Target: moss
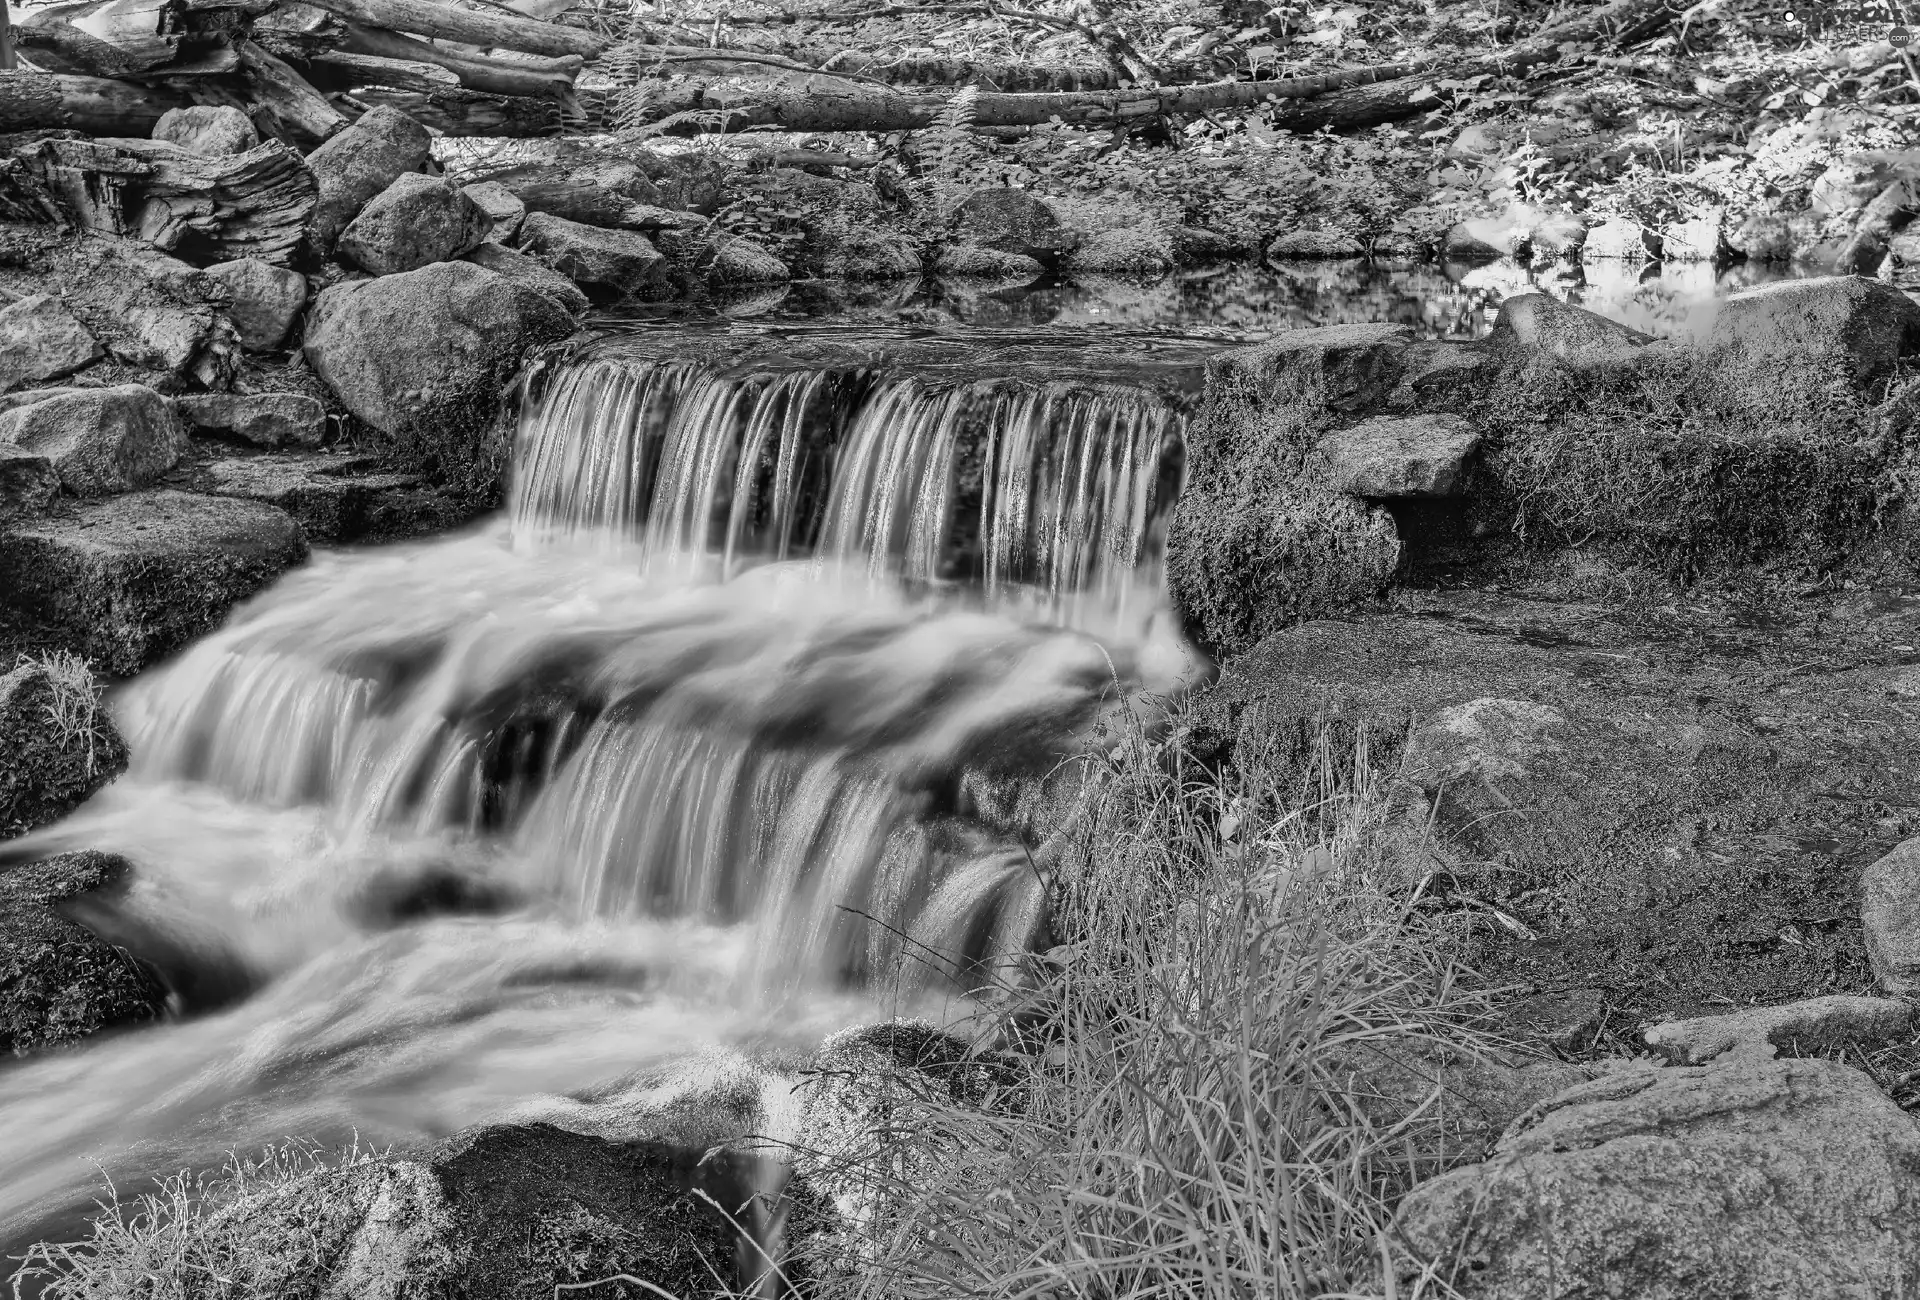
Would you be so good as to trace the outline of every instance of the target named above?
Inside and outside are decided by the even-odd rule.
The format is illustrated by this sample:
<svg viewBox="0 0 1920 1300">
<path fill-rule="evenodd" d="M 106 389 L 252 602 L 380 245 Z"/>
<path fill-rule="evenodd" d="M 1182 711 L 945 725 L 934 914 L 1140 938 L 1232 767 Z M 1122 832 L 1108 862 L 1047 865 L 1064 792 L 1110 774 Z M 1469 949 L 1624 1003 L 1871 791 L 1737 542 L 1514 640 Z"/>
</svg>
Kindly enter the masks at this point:
<svg viewBox="0 0 1920 1300">
<path fill-rule="evenodd" d="M 1818 371 L 1779 374 L 1767 387 L 1728 376 L 1708 355 L 1685 346 L 1657 345 L 1606 365 L 1579 366 L 1536 352 L 1507 356 L 1483 391 L 1475 413 L 1489 433 L 1488 486 L 1480 508 L 1486 519 L 1534 545 L 1592 544 L 1620 558 L 1683 574 L 1714 565 L 1780 562 L 1824 569 L 1839 561 L 1875 531 L 1899 496 L 1905 425 L 1889 407 L 1870 408 L 1839 380 Z"/>
</svg>

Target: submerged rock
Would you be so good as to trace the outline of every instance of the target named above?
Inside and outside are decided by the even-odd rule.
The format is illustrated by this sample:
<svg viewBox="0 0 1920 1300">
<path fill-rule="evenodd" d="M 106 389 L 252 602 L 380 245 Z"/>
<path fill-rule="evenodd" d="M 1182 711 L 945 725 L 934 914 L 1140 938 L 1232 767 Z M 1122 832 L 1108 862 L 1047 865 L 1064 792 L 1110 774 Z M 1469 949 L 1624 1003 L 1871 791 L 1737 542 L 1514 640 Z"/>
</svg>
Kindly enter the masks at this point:
<svg viewBox="0 0 1920 1300">
<path fill-rule="evenodd" d="M 297 524 L 282 511 L 253 502 L 156 489 L 85 503 L 63 515 L 24 522 L 0 539 L 0 586 L 25 611 L 70 630 L 88 653 L 114 674 L 129 675 L 218 624 L 235 604 L 261 589 L 282 571 L 305 558 L 307 544 Z"/>
<path fill-rule="evenodd" d="M 166 1010 L 165 989 L 149 969 L 62 914 L 60 905 L 89 894 L 125 890 L 132 868 L 122 859 L 94 851 L 63 855 L 27 865 L 0 866 L 0 1052 L 18 1055 L 71 1044 L 101 1030 L 150 1022 Z"/>
<path fill-rule="evenodd" d="M 1781 1005 L 1745 1009 L 1728 1014 L 1666 1022 L 1645 1031 L 1646 1045 L 1675 1063 L 1697 1065 L 1735 1052 L 1755 1052 L 1768 1057 L 1778 1048 L 1808 1052 L 1860 1044 L 1876 1044 L 1909 1034 L 1914 1010 L 1908 1003 L 1880 998 L 1833 995 Z"/>
<path fill-rule="evenodd" d="M 1838 1300 L 1909 1293 L 1920 1281 L 1920 1128 L 1858 1070 L 1829 1061 L 1738 1059 L 1714 1066 L 1623 1070 L 1564 1092 L 1509 1130 L 1490 1161 L 1443 1175 L 1414 1189 L 1401 1206 L 1398 1224 L 1415 1250 L 1436 1261 L 1474 1300 L 1532 1300 L 1549 1295 L 1631 1296 L 1638 1300 L 1699 1300 L 1703 1297 Z"/>
<path fill-rule="evenodd" d="M 314 243 L 324 253 L 332 251 L 338 238 L 362 208 L 402 175 L 420 171 L 431 158 L 431 138 L 426 129 L 408 115 L 380 105 L 317 147 L 306 160 L 318 183 L 318 199 L 308 227 Z"/>
<path fill-rule="evenodd" d="M 47 824 L 70 810 L 124 770 L 128 756 L 124 742 L 100 703 L 97 684 L 83 661 L 70 659 L 26 660 L 0 676 L 0 838 Z"/>
<path fill-rule="evenodd" d="M 666 259 L 646 236 L 635 231 L 602 229 L 536 211 L 527 217 L 520 235 L 520 249 L 578 284 L 600 288 L 617 296 L 633 296 L 665 282 L 668 269 Z"/>
<path fill-rule="evenodd" d="M 417 173 L 402 174 L 366 204 L 341 233 L 337 246 L 339 256 L 346 262 L 376 276 L 396 274 L 462 256 L 487 239 L 491 222 L 485 211 L 450 181 Z"/>
<path fill-rule="evenodd" d="M 123 385 L 111 388 L 54 390 L 39 400 L 0 413 L 0 442 L 48 458 L 66 491 L 78 496 L 98 496 L 145 487 L 173 468 L 190 447 L 184 429 L 167 400 L 143 385 Z"/>
<path fill-rule="evenodd" d="M 447 262 L 379 279 L 338 284 L 323 291 L 309 316 L 305 345 L 307 363 L 356 417 L 391 437 L 398 453 L 465 493 L 487 500 L 497 493 L 505 456 L 505 442 L 493 430 L 500 394 L 531 348 L 565 338 L 573 329 L 573 319 L 551 297 L 532 286 L 467 262 Z"/>
<path fill-rule="evenodd" d="M 309 295 L 306 277 L 288 268 L 276 266 L 259 259 L 247 258 L 206 267 L 206 272 L 230 298 L 223 312 L 233 324 L 242 347 L 251 351 L 275 351 L 285 344 Z"/>
<path fill-rule="evenodd" d="M 58 297 L 43 294 L 22 298 L 0 310 L 0 391 L 63 377 L 104 357 L 106 351 Z"/>
</svg>

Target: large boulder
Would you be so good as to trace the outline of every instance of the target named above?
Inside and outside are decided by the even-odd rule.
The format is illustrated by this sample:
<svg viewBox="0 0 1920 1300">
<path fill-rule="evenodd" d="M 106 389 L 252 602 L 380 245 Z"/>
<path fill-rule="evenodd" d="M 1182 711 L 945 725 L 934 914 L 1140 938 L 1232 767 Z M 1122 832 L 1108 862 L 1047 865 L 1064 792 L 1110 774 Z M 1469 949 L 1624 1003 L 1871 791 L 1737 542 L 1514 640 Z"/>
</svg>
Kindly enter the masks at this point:
<svg viewBox="0 0 1920 1300">
<path fill-rule="evenodd" d="M 1502 301 L 1488 339 L 1494 348 L 1525 348 L 1546 352 L 1576 364 L 1596 364 L 1619 359 L 1652 342 L 1652 338 L 1608 318 L 1565 303 L 1543 293 L 1513 295 Z"/>
<path fill-rule="evenodd" d="M 253 257 L 212 265 L 205 270 L 229 299 L 223 311 L 235 328 L 241 347 L 251 351 L 275 351 L 285 344 L 308 298 L 307 278 L 298 272 Z"/>
<path fill-rule="evenodd" d="M 791 271 L 783 261 L 757 242 L 739 237 L 729 237 L 716 248 L 709 273 L 714 281 L 727 284 L 754 284 L 783 282 L 791 278 Z"/>
<path fill-rule="evenodd" d="M 592 301 L 571 279 L 541 262 L 501 243 L 489 241 L 481 244 L 465 255 L 465 260 L 509 279 L 528 285 L 549 298 L 571 315 L 580 315 L 588 310 Z"/>
<path fill-rule="evenodd" d="M 634 231 L 600 229 L 538 211 L 528 215 L 521 229 L 520 250 L 578 283 L 614 296 L 633 296 L 663 283 L 669 270 L 666 259 L 646 236 Z"/>
<path fill-rule="evenodd" d="M 1003 187 L 988 187 L 974 191 L 957 206 L 952 218 L 953 235 L 957 241 L 1049 262 L 1073 248 L 1078 240 L 1066 230 L 1051 207 L 1041 199 L 1026 191 Z"/>
<path fill-rule="evenodd" d="M 451 181 L 412 172 L 399 177 L 365 205 L 339 236 L 338 255 L 346 262 L 376 276 L 395 274 L 462 256 L 486 239 L 492 222 L 485 212 Z"/>
<path fill-rule="evenodd" d="M 318 184 L 318 199 L 308 227 L 314 243 L 323 252 L 331 252 L 342 232 L 366 204 L 404 174 L 420 171 L 431 158 L 431 139 L 425 127 L 400 111 L 381 105 L 323 143 L 306 158 Z"/>
<path fill-rule="evenodd" d="M 1415 1188 L 1400 1207 L 1399 1225 L 1414 1250 L 1440 1264 L 1472 1300 L 1532 1300 L 1551 1295 L 1629 1296 L 1638 1300 L 1840 1300 L 1911 1293 L 1920 1283 L 1920 1127 L 1856 1069 L 1826 1060 L 1768 1060 L 1745 1057 L 1714 1066 L 1623 1070 L 1567 1091 L 1530 1114 L 1502 1139 L 1489 1162 L 1454 1171 Z"/>
<path fill-rule="evenodd" d="M 380 279 L 334 285 L 319 296 L 307 323 L 305 355 L 310 366 L 356 417 L 390 437 L 401 456 L 430 470 L 461 491 L 489 499 L 497 493 L 507 449 L 494 428 L 501 393 L 531 348 L 565 338 L 574 329 L 571 316 L 537 288 L 466 262 L 447 262 Z"/>
<path fill-rule="evenodd" d="M 70 512 L 18 524 L 0 539 L 0 587 L 20 609 L 69 630 L 84 650 L 110 672 L 128 676 L 217 625 L 233 606 L 306 557 L 307 543 L 297 524 L 282 511 L 253 502 L 167 490 L 151 490 L 84 503 Z"/>
<path fill-rule="evenodd" d="M 1481 437 L 1464 418 L 1447 414 L 1429 414 L 1404 417 L 1376 417 L 1327 435 L 1318 447 L 1331 466 L 1335 489 L 1352 496 L 1370 498 L 1442 497 L 1458 495 L 1463 489 L 1468 461 L 1477 450 Z"/>
<path fill-rule="evenodd" d="M 0 866 L 0 1053 L 19 1055 L 73 1043 L 102 1030 L 154 1021 L 166 1012 L 166 991 L 154 973 L 120 948 L 92 934 L 64 913 L 73 901 L 126 889 L 132 870 L 123 859 L 96 852 L 71 853 L 28 865 Z"/>
<path fill-rule="evenodd" d="M 296 393 L 264 393 L 258 394 L 216 393 L 185 396 L 175 400 L 176 407 L 198 431 L 237 439 L 268 449 L 319 446 L 326 434 L 326 411 L 318 398 Z"/>
<path fill-rule="evenodd" d="M 0 310 L 0 391 L 63 377 L 104 357 L 106 351 L 57 296 L 35 294 L 12 303 Z"/>
<path fill-rule="evenodd" d="M 196 105 L 171 109 L 162 114 L 152 131 L 152 139 L 174 145 L 191 153 L 213 156 L 227 156 L 245 153 L 260 143 L 258 132 L 248 117 L 237 108 L 225 106 Z"/>
<path fill-rule="evenodd" d="M 55 390 L 41 400 L 0 413 L 0 442 L 49 459 L 66 491 L 78 496 L 98 496 L 146 487 L 175 466 L 191 445 L 169 401 L 142 385 L 123 385 L 111 388 Z"/>
<path fill-rule="evenodd" d="M 69 655 L 23 660 L 0 677 L 0 839 L 55 820 L 118 775 L 126 766 L 128 752 L 109 715 L 100 707 L 99 687 L 85 662 Z"/>
<path fill-rule="evenodd" d="M 1775 406 L 1785 387 L 1819 389 L 1832 379 L 1863 393 L 1891 376 L 1898 358 L 1920 348 L 1920 305 L 1893 286 L 1861 275 L 1774 282 L 1721 298 L 1704 344 L 1707 364 L 1723 389 L 1746 404 L 1764 408 Z"/>
</svg>

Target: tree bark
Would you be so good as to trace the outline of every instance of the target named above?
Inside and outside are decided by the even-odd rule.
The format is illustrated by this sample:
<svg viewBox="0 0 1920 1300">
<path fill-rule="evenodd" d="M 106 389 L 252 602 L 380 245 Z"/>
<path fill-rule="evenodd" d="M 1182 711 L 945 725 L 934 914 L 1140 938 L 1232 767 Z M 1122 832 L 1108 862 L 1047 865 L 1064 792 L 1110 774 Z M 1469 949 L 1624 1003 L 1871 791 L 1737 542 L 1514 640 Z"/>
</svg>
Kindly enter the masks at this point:
<svg viewBox="0 0 1920 1300">
<path fill-rule="evenodd" d="M 459 9 L 425 0 L 306 0 L 315 6 L 360 26 L 393 30 L 480 46 L 555 56 L 576 55 L 586 59 L 596 58 L 608 49 L 608 43 L 585 31 L 492 10 L 482 12 Z"/>
<path fill-rule="evenodd" d="M 495 61 L 476 56 L 455 54 L 429 43 L 389 31 L 348 24 L 342 49 L 357 54 L 435 64 L 453 74 L 463 88 L 484 93 L 537 98 L 563 99 L 572 94 L 575 76 L 584 62 L 577 56 L 567 56 L 543 65 Z"/>
<path fill-rule="evenodd" d="M 429 93 L 384 89 L 368 89 L 355 92 L 351 99 L 368 109 L 385 104 L 407 114 L 423 125 L 455 137 L 534 138 L 560 134 L 564 125 L 561 105 L 554 100 L 488 95 L 462 89 Z"/>
<path fill-rule="evenodd" d="M 458 88 L 461 83 L 453 73 L 435 63 L 380 57 L 340 50 L 318 55 L 308 63 L 309 77 L 321 85 L 344 90 L 376 86 L 429 93 Z"/>
<path fill-rule="evenodd" d="M 251 41 L 242 41 L 237 48 L 248 77 L 251 103 L 242 106 L 266 134 L 305 146 L 317 145 L 348 125 L 348 119 L 288 64 Z"/>
<path fill-rule="evenodd" d="M 297 153 L 284 144 L 270 140 L 239 156 L 198 155 L 152 139 L 104 139 L 93 140 L 45 139 L 15 150 L 13 158 L 71 225 L 137 239 L 201 264 L 252 257 L 283 264 L 298 244 L 317 199 L 317 184 Z"/>
<path fill-rule="evenodd" d="M 0 133 L 42 129 L 71 129 L 90 134 L 121 135 L 150 135 L 153 126 L 167 110 L 192 103 L 182 92 L 164 87 L 146 87 L 100 78 L 14 71 L 0 74 Z"/>
</svg>

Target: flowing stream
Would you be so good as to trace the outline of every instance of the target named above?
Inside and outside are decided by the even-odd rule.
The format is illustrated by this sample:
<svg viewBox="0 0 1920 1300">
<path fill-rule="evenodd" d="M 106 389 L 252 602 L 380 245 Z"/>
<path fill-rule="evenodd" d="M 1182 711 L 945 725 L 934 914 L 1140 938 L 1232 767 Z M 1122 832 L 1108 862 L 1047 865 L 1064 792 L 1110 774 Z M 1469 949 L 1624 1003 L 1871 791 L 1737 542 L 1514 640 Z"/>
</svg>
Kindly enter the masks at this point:
<svg viewBox="0 0 1920 1300">
<path fill-rule="evenodd" d="M 1009 347 L 988 366 L 926 346 L 851 350 L 840 340 L 779 346 L 722 332 L 665 346 L 618 335 L 531 375 L 520 401 L 508 510 L 463 535 L 376 550 L 321 552 L 192 648 L 123 688 L 112 705 L 134 753 L 133 770 L 74 816 L 11 852 L 98 848 L 128 855 L 139 875 L 125 900 L 89 903 L 85 919 L 166 970 L 178 1007 L 168 1022 L 0 1069 L 0 1250 L 74 1227 L 111 1176 L 120 1187 L 296 1136 L 326 1144 L 416 1142 L 486 1119 L 549 1119 L 609 1136 L 632 1132 L 666 1098 L 810 1046 L 831 1030 L 901 1012 L 949 1014 L 978 964 L 1045 939 L 1044 896 L 1028 852 L 980 811 L 978 791 L 1044 775 L 1086 745 L 1113 711 L 1175 691 L 1196 667 L 1163 608 L 1160 544 L 1182 471 L 1184 354 L 1087 367 Z"/>
</svg>

